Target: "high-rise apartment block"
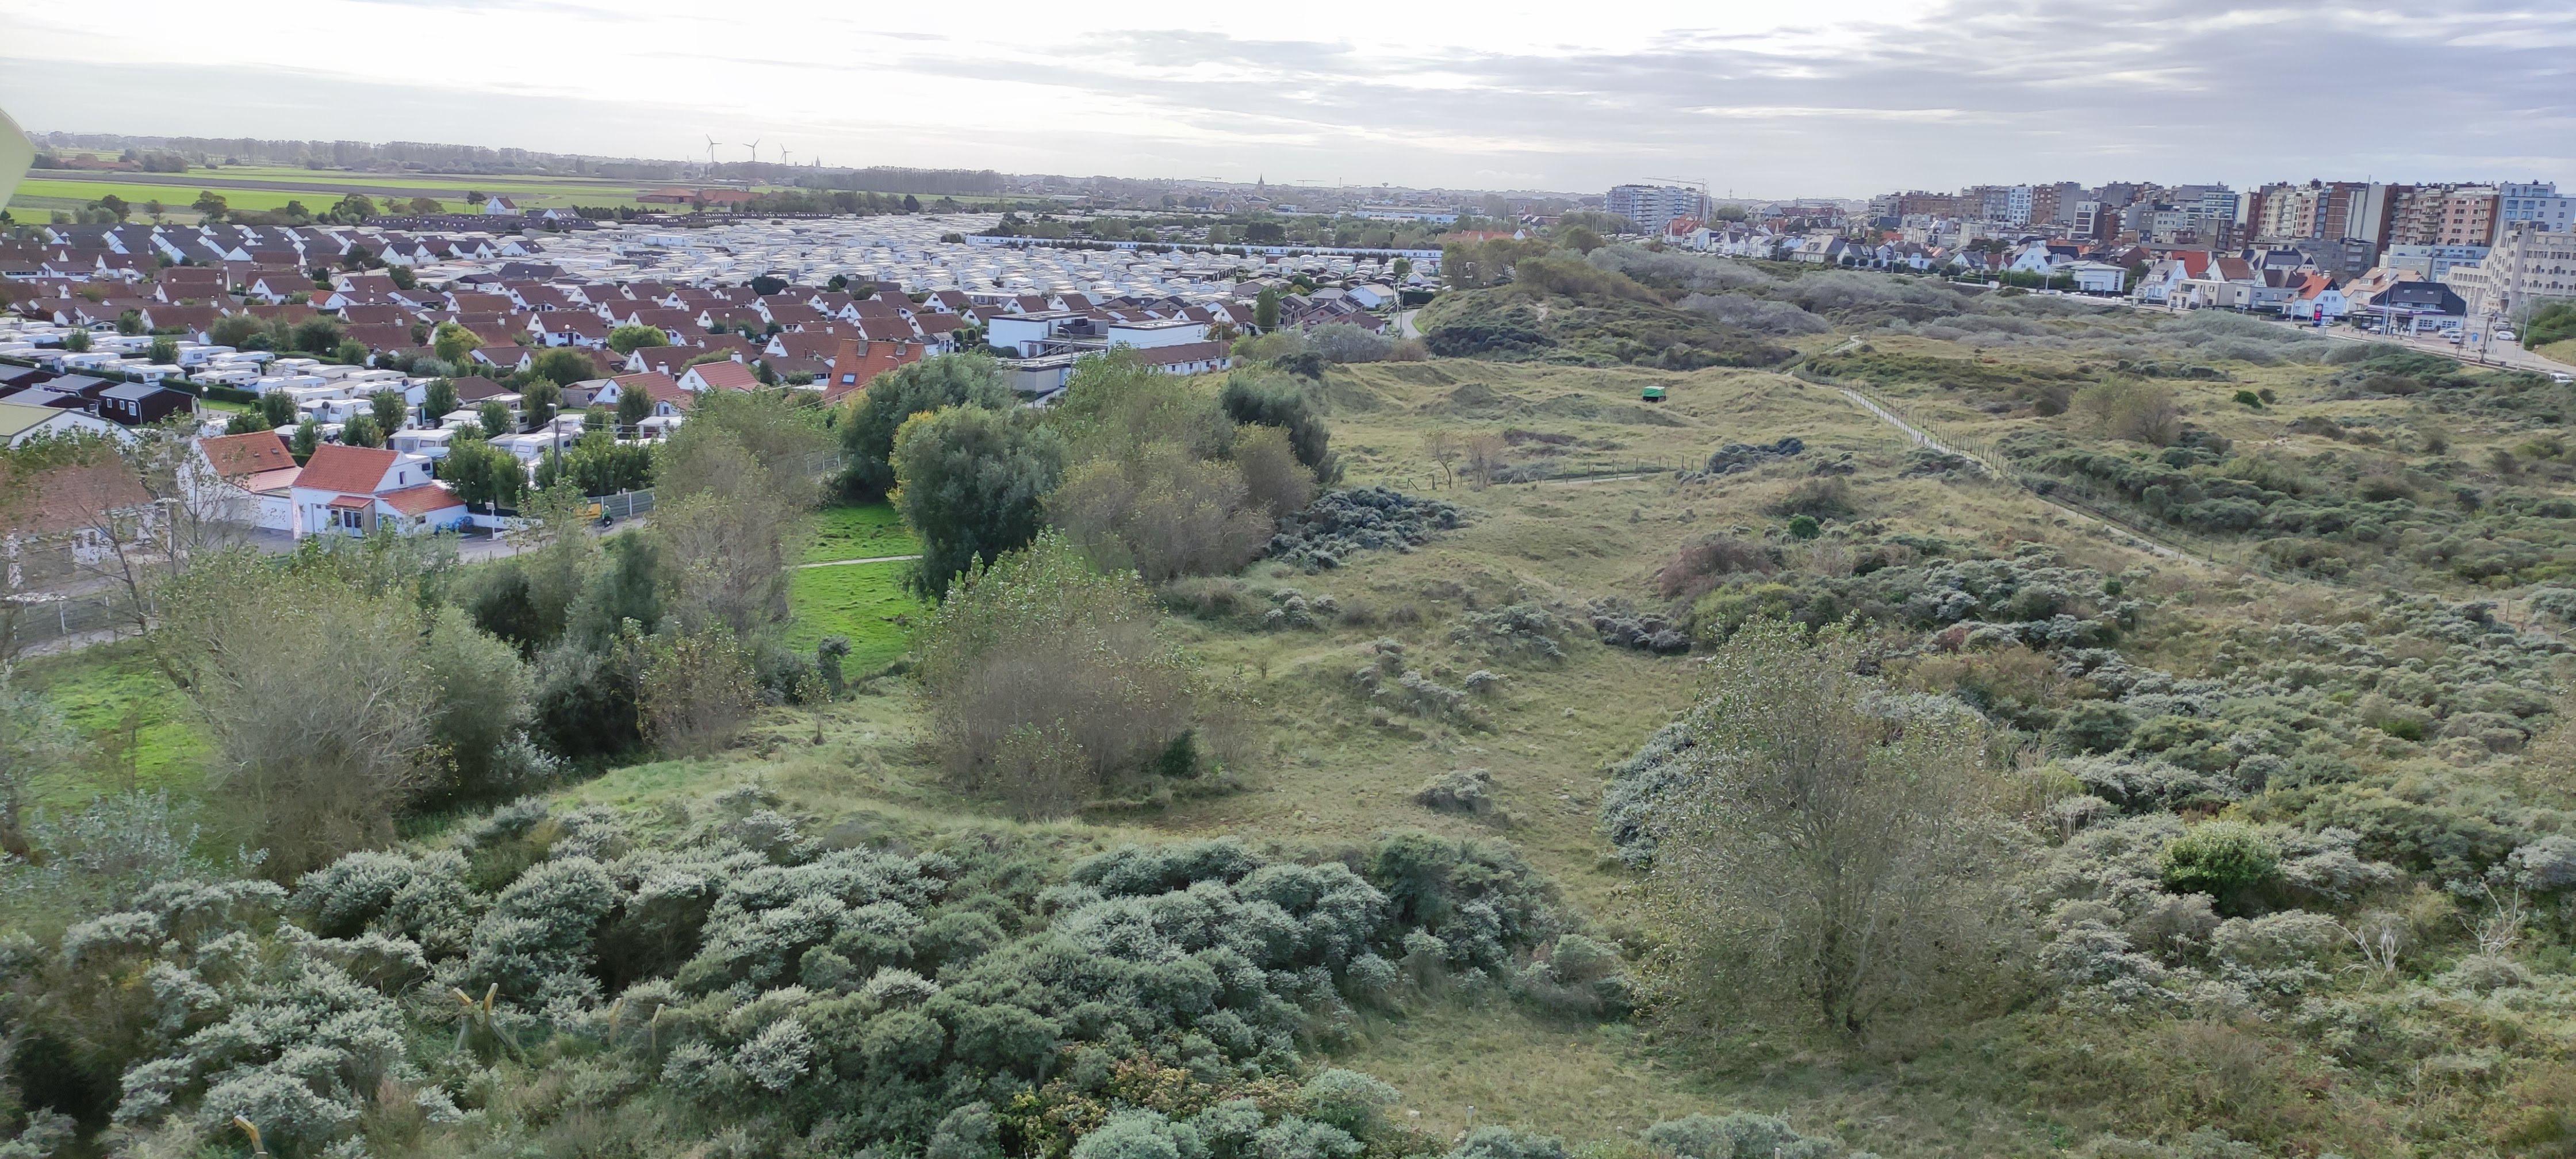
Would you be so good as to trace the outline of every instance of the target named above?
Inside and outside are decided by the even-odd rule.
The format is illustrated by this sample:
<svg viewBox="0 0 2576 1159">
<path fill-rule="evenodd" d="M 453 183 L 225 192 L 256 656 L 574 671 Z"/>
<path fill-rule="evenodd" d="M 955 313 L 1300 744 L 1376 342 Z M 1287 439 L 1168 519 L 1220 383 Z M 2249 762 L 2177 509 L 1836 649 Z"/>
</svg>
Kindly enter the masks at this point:
<svg viewBox="0 0 2576 1159">
<path fill-rule="evenodd" d="M 1658 232 L 1675 218 L 1689 217 L 1705 220 L 1710 208 L 1698 188 L 1629 184 L 1615 187 L 1608 192 L 1606 207 L 1608 212 L 1625 218 L 1641 231 Z"/>
</svg>

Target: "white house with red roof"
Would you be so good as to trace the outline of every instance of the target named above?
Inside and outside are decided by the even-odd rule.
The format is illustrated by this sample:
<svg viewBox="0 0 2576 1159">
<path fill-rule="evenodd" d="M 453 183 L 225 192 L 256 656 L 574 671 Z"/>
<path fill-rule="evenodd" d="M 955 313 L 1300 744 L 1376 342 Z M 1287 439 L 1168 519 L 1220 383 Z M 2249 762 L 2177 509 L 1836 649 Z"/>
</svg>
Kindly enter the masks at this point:
<svg viewBox="0 0 2576 1159">
<path fill-rule="evenodd" d="M 192 501 L 217 520 L 266 530 L 292 533 L 297 529 L 292 488 L 301 473 L 282 437 L 275 429 L 199 439 L 183 483 Z"/>
<path fill-rule="evenodd" d="M 760 389 L 761 384 L 751 367 L 743 363 L 729 360 L 717 360 L 689 366 L 677 376 L 677 382 L 683 388 L 698 394 L 720 389 L 726 390 L 749 391 Z"/>
<path fill-rule="evenodd" d="M 466 522 L 468 513 L 464 502 L 431 475 L 431 460 L 425 455 L 325 443 L 314 452 L 290 487 L 299 537 L 317 534 L 366 535 L 382 527 L 405 533 L 452 529 Z"/>
</svg>

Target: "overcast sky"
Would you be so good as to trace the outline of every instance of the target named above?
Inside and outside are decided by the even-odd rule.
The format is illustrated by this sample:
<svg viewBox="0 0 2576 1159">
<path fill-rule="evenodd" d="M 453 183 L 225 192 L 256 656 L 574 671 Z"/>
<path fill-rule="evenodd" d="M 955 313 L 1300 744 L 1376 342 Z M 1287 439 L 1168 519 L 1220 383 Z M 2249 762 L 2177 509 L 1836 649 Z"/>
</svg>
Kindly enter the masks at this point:
<svg viewBox="0 0 2576 1159">
<path fill-rule="evenodd" d="M 708 134 L 736 161 L 758 137 L 762 159 L 908 165 L 1122 176 L 1589 191 L 1655 177 L 1705 178 L 1721 196 L 1865 195 L 1891 188 L 2050 180 L 2495 179 L 2550 179 L 2576 190 L 2576 2 L 2456 0 L 2429 9 L 2323 0 L 2242 2 L 2038 0 L 1562 3 L 1124 4 L 645 0 L 123 0 L 105 7 L 48 0 L 0 0 L 0 103 L 32 130 L 447 142 L 614 155 L 703 157 Z"/>
</svg>

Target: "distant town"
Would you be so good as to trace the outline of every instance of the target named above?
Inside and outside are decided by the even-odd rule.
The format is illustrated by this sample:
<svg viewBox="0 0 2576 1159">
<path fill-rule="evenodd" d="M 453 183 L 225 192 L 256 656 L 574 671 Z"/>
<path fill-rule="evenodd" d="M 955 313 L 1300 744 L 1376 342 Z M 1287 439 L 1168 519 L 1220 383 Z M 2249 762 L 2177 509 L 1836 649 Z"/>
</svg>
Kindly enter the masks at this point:
<svg viewBox="0 0 2576 1159">
<path fill-rule="evenodd" d="M 1464 249 L 1570 232 L 1724 256 L 2021 286 L 2168 310 L 2226 310 L 2506 347 L 2518 312 L 2576 292 L 2572 199 L 2547 182 L 2398 184 L 2315 180 L 2259 186 L 2049 183 L 1890 192 L 1863 200 L 1734 201 L 1696 184 L 1624 184 L 1595 195 L 1022 177 L 963 171 L 838 170 L 717 157 L 699 166 L 517 156 L 392 157 L 334 145 L 327 165 L 308 143 L 152 141 L 110 148 L 61 134 L 38 137 L 38 179 L 69 173 L 133 185 L 68 207 L 23 199 L 0 251 L 0 438 L 11 444 L 79 430 L 108 436 L 194 414 L 203 423 L 203 473 L 242 521 L 280 537 L 502 527 L 506 502 L 543 476 L 666 438 L 707 391 L 788 389 L 836 402 L 887 370 L 959 350 L 992 354 L 1029 405 L 1048 406 L 1085 356 L 1118 347 L 1171 374 L 1230 368 L 1236 341 L 1274 330 L 1397 341 Z M 450 199 L 400 192 L 432 163 L 492 169 Z M 146 196 L 150 183 L 258 172 L 179 203 Z M 230 200 L 263 181 L 310 193 L 272 209 L 235 209 Z"/>
</svg>

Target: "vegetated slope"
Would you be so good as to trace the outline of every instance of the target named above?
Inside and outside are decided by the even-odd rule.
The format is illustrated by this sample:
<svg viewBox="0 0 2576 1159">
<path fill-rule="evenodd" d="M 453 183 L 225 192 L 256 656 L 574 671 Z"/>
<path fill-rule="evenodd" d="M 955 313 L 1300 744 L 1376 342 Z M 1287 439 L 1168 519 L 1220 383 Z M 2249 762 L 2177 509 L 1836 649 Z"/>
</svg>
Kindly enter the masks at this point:
<svg viewBox="0 0 2576 1159">
<path fill-rule="evenodd" d="M 1641 301 L 1595 292 L 1554 293 L 1539 287 L 1517 284 L 1498 288 L 1445 294 L 1423 310 L 1416 320 L 1432 353 L 1444 356 L 1596 366 L 1635 365 L 1680 370 L 1719 366 L 1765 366 L 1787 359 L 1789 351 L 1750 332 L 1654 301 Z"/>
<path fill-rule="evenodd" d="M 279 905 L 274 895 L 137 897 L 92 945 L 148 976 L 208 983 L 202 1026 L 300 1018 L 318 994 L 402 1061 L 366 1096 L 340 1074 L 253 1051 L 218 1057 L 224 1035 L 171 1045 L 144 1077 L 203 1131 L 216 1085 L 273 1098 L 257 1114 L 363 1106 L 372 1154 L 520 1149 L 829 1154 L 869 1142 L 974 1156 L 1559 1156 L 1552 1143 L 1455 1133 L 1500 1121 L 1564 1136 L 1590 1155 L 2075 1155 L 2148 1157 L 2549 1153 L 2568 1144 L 2570 797 L 2558 721 L 2569 652 L 2469 599 L 2245 580 L 2154 560 L 1944 456 L 1919 452 L 1833 391 L 1774 373 L 1447 359 L 1333 368 L 1320 388 L 1347 489 L 1383 485 L 1458 508 L 1396 533 L 1296 543 L 1233 574 L 1175 579 L 1156 590 L 1173 643 L 1219 679 L 1227 710 L 1200 739 L 1223 757 L 1176 793 L 1093 803 L 1080 820 L 1018 823 L 944 774 L 924 743 L 930 707 L 902 675 L 865 680 L 852 699 L 773 709 L 721 753 L 631 765 L 342 868 Z M 1625 1013 L 1621 982 L 1685 928 L 1651 905 L 1656 817 L 1696 798 L 1667 726 L 1692 703 L 1702 666 L 1668 647 L 1681 634 L 1703 657 L 1760 617 L 1862 631 L 1887 713 L 1970 714 L 1993 736 L 2026 833 L 2004 861 L 2021 890 L 1994 990 L 1863 1039 L 1758 1019 L 1709 1027 Z M 1865 275 L 1768 273 L 1725 310 L 1823 350 L 1830 338 L 1773 306 L 1865 333 L 1839 370 L 1973 438 L 2045 432 L 2063 449 L 2161 462 L 2166 450 L 2113 434 L 2100 383 L 2169 387 L 2175 428 L 2317 456 L 2315 496 L 2351 504 L 2338 463 L 2387 445 L 2291 429 L 2313 415 L 2393 440 L 2434 416 L 2454 447 L 2483 450 L 2538 438 L 2537 395 L 2417 412 L 2485 386 L 2337 397 L 2333 367 L 2214 322 L 2068 313 Z M 241 929 L 273 973 L 232 977 L 207 927 Z M 1692 470 L 1578 482 L 1548 478 L 1644 458 Z M 1438 457 L 1442 441 L 1477 443 L 1491 486 Z M 1335 531 L 1398 502 L 1332 498 Z M 1740 1109 L 1779 1114 L 1677 1126 L 1678 1115 Z M 1392 1081 L 1398 1096 L 1322 1069 L 1332 1062 Z M 1658 408 L 1635 403 L 1642 382 L 1671 388 Z M 2144 361 L 2210 369 L 2151 378 Z M 94 1114 L 129 1096 L 95 1084 Z"/>
</svg>

